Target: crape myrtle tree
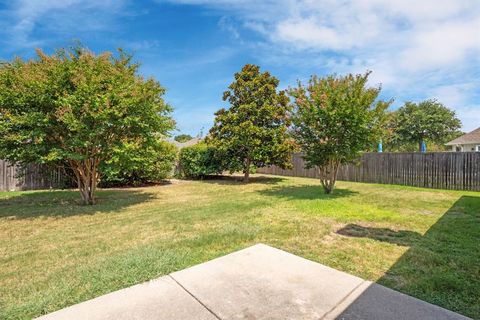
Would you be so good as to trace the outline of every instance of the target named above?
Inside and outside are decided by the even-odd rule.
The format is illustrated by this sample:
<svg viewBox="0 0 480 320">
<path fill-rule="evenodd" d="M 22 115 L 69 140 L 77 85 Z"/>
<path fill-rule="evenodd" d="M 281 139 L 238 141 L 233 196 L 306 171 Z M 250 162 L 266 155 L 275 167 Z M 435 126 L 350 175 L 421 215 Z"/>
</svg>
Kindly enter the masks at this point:
<svg viewBox="0 0 480 320">
<path fill-rule="evenodd" d="M 209 144 L 214 146 L 223 159 L 227 169 L 233 172 L 241 169 L 244 175 L 244 182 L 248 182 L 250 172 L 253 168 L 271 165 L 276 165 L 285 168 L 291 165 L 291 154 L 294 147 L 293 143 L 288 137 L 288 127 L 290 123 L 289 115 L 291 108 L 288 97 L 284 91 L 277 91 L 279 80 L 266 72 L 261 72 L 259 66 L 248 64 L 239 72 L 234 75 L 235 80 L 230 85 L 223 95 L 223 100 L 228 101 L 231 106 L 227 109 L 221 109 L 215 113 L 215 121 L 206 140 Z"/>
<path fill-rule="evenodd" d="M 449 109 L 441 103 L 435 100 L 426 100 L 418 103 L 406 102 L 402 107 L 395 111 L 392 119 L 393 137 L 393 142 L 398 145 L 417 145 L 419 151 L 421 151 L 422 141 L 428 141 L 438 145 L 442 145 L 460 134 L 461 122 L 457 117 L 454 111 Z"/>
<path fill-rule="evenodd" d="M 337 175 L 340 165 L 352 162 L 357 159 L 362 152 L 370 148 L 376 142 L 381 131 L 385 115 L 385 111 L 391 103 L 378 100 L 381 87 L 367 87 L 369 72 L 362 75 L 330 76 L 323 78 L 312 76 L 306 86 L 299 82 L 298 86 L 289 90 L 294 106 L 292 134 L 302 150 L 307 168 L 317 168 L 324 191 L 328 194 L 334 190 Z"/>
<path fill-rule="evenodd" d="M 0 66 L 0 156 L 14 163 L 41 163 L 62 166 L 72 173 L 85 204 L 95 203 L 94 193 L 101 176 L 99 168 L 102 163 L 111 159 L 113 153 L 118 153 L 122 146 L 131 145 L 148 147 L 157 144 L 175 126 L 171 116 L 171 109 L 162 98 L 165 90 L 155 79 L 146 79 L 138 74 L 139 65 L 132 62 L 132 56 L 120 50 L 116 55 L 106 52 L 97 55 L 86 49 L 79 46 L 69 49 L 61 49 L 49 56 L 38 49 L 36 58 L 27 61 L 17 58 Z"/>
</svg>

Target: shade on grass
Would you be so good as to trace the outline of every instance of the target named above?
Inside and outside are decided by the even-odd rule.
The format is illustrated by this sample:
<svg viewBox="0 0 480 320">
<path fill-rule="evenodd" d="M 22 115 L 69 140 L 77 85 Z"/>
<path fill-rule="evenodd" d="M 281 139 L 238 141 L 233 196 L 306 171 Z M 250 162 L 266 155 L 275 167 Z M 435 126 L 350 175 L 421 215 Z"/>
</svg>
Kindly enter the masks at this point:
<svg viewBox="0 0 480 320">
<path fill-rule="evenodd" d="M 331 196 L 323 194 L 318 181 L 311 179 L 255 176 L 251 184 L 246 185 L 231 179 L 177 182 L 169 185 L 133 189 L 99 190 L 99 204 L 95 206 L 80 206 L 75 191 L 45 191 L 0 193 L 0 311 L 6 319 L 20 319 L 33 317 L 211 259 L 258 242 L 262 242 L 379 283 L 474 318 L 480 316 L 480 249 L 480 193 L 460 192 L 380 185 L 339 182 L 337 192 Z"/>
</svg>

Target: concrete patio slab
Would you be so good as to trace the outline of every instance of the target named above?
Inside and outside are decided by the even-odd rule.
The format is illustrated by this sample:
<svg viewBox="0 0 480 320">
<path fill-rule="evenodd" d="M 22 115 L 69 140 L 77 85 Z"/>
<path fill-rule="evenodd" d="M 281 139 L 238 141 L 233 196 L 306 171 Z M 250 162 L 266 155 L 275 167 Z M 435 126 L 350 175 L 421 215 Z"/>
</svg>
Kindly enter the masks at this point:
<svg viewBox="0 0 480 320">
<path fill-rule="evenodd" d="M 415 319 L 430 320 L 467 320 L 468 318 L 453 312 L 398 292 L 380 285 L 375 284 L 369 281 L 365 281 L 361 286 L 356 289 L 323 319 L 328 320 L 411 320 Z"/>
<path fill-rule="evenodd" d="M 67 319 L 226 319 L 274 319 L 383 320 L 412 320 L 416 319 L 463 320 L 468 318 L 384 287 L 297 256 L 262 244 L 259 244 L 152 281 L 125 289 L 61 310 L 40 318 L 52 320 Z"/>
<path fill-rule="evenodd" d="M 260 244 L 208 262 L 172 274 L 171 276 L 193 295 L 199 299 L 221 319 L 319 319 L 332 309 L 345 297 L 364 281 L 359 278 L 265 245 Z"/>
<path fill-rule="evenodd" d="M 136 319 L 140 320 L 149 319 L 169 320 L 174 319 L 190 319 L 213 320 L 217 319 L 196 300 L 184 290 L 172 279 L 168 275 L 154 280 L 110 293 L 88 301 L 51 313 L 37 319 L 48 320 L 98 320 L 102 319 L 109 320 L 119 320 Z"/>
</svg>

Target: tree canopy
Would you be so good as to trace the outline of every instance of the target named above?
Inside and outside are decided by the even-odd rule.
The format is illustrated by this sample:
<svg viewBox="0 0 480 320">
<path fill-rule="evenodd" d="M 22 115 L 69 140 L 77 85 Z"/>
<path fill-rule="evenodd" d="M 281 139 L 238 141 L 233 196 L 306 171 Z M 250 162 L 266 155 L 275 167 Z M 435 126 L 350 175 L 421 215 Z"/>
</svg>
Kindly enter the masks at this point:
<svg viewBox="0 0 480 320">
<path fill-rule="evenodd" d="M 209 133 L 208 142 L 216 147 L 218 151 L 224 158 L 230 171 L 242 170 L 244 174 L 244 181 L 248 182 L 250 170 L 254 167 L 261 167 L 269 165 L 274 165 L 285 167 L 290 165 L 290 157 L 294 147 L 292 141 L 288 140 L 289 113 L 291 109 L 288 97 L 284 91 L 277 92 L 279 80 L 266 72 L 260 72 L 260 68 L 256 65 L 246 64 L 241 71 L 235 74 L 235 78 L 223 95 L 223 100 L 228 101 L 231 106 L 227 109 L 222 108 L 215 113 L 215 122 Z"/>
<path fill-rule="evenodd" d="M 175 126 L 171 116 L 172 108 L 162 100 L 165 90 L 155 79 L 146 79 L 138 74 L 139 65 L 132 62 L 132 56 L 120 50 L 116 55 L 106 52 L 97 55 L 81 46 L 70 49 L 60 49 L 50 56 L 37 49 L 37 57 L 27 61 L 18 58 L 10 62 L 3 63 L 0 68 L 0 156 L 14 163 L 48 163 L 61 166 L 72 172 L 81 194 L 83 202 L 87 204 L 94 204 L 94 192 L 101 177 L 99 166 L 104 162 L 111 160 L 112 155 L 126 146 L 131 149 L 133 145 L 143 148 L 157 144 Z"/>
<path fill-rule="evenodd" d="M 437 145 L 441 145 L 458 136 L 461 126 L 461 122 L 457 117 L 454 111 L 449 109 L 441 103 L 435 100 L 426 100 L 418 103 L 408 102 L 396 111 L 394 111 L 391 121 L 391 126 L 393 134 L 392 140 L 392 144 L 399 146 L 404 146 L 406 150 L 413 151 L 409 146 L 414 145 L 418 146 L 418 150 L 421 150 L 422 141 L 427 141 Z"/>
<path fill-rule="evenodd" d="M 378 101 L 381 87 L 367 87 L 369 72 L 363 75 L 329 76 L 322 78 L 313 75 L 306 86 L 299 82 L 298 86 L 288 90 L 294 101 L 293 125 L 292 133 L 303 153 L 308 168 L 316 167 L 319 171 L 322 185 L 326 193 L 331 193 L 334 189 L 339 165 L 355 161 L 362 152 L 374 145 L 380 134 L 385 116 L 385 111 L 391 102 Z"/>
<path fill-rule="evenodd" d="M 174 138 L 175 141 L 180 142 L 180 143 L 189 141 L 193 139 L 193 137 L 191 135 L 187 134 L 178 134 L 180 135 L 176 135 Z"/>
</svg>

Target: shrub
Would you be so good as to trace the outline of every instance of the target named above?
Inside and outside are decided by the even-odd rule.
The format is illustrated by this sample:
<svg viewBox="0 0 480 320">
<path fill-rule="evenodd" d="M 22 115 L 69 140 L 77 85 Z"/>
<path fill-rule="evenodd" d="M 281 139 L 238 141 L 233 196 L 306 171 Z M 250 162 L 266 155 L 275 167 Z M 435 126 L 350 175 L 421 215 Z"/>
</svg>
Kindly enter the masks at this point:
<svg viewBox="0 0 480 320">
<path fill-rule="evenodd" d="M 200 143 L 195 145 L 184 148 L 180 150 L 178 172 L 181 177 L 192 178 L 203 178 L 209 175 L 221 174 L 223 170 L 223 167 L 221 159 L 214 148 L 204 143 Z"/>
<path fill-rule="evenodd" d="M 102 180 L 101 187 L 126 186 L 136 186 L 144 184 L 158 182 L 172 175 L 178 152 L 177 148 L 172 144 L 168 142 L 159 140 L 157 143 L 146 146 L 131 144 L 125 144 L 121 147 L 115 149 L 112 158 L 101 166 Z"/>
<path fill-rule="evenodd" d="M 95 190 L 103 175 L 99 169 L 107 163 L 116 163 L 117 152 L 125 146 L 140 146 L 145 149 L 155 148 L 158 138 L 167 136 L 176 126 L 171 114 L 173 109 L 163 100 L 165 90 L 156 79 L 143 77 L 139 71 L 139 64 L 133 62 L 132 57 L 120 49 L 116 55 L 106 52 L 97 54 L 78 46 L 73 48 L 56 50 L 52 55 L 47 55 L 38 49 L 36 58 L 25 60 L 18 58 L 0 64 L 0 156 L 13 164 L 24 164 L 33 163 L 64 167 L 74 174 L 74 178 L 84 204 L 95 204 Z M 142 153 L 142 157 L 158 157 L 158 154 Z M 127 165 L 128 170 L 138 164 L 144 162 L 141 161 Z M 123 158 L 122 164 L 127 158 Z"/>
</svg>

